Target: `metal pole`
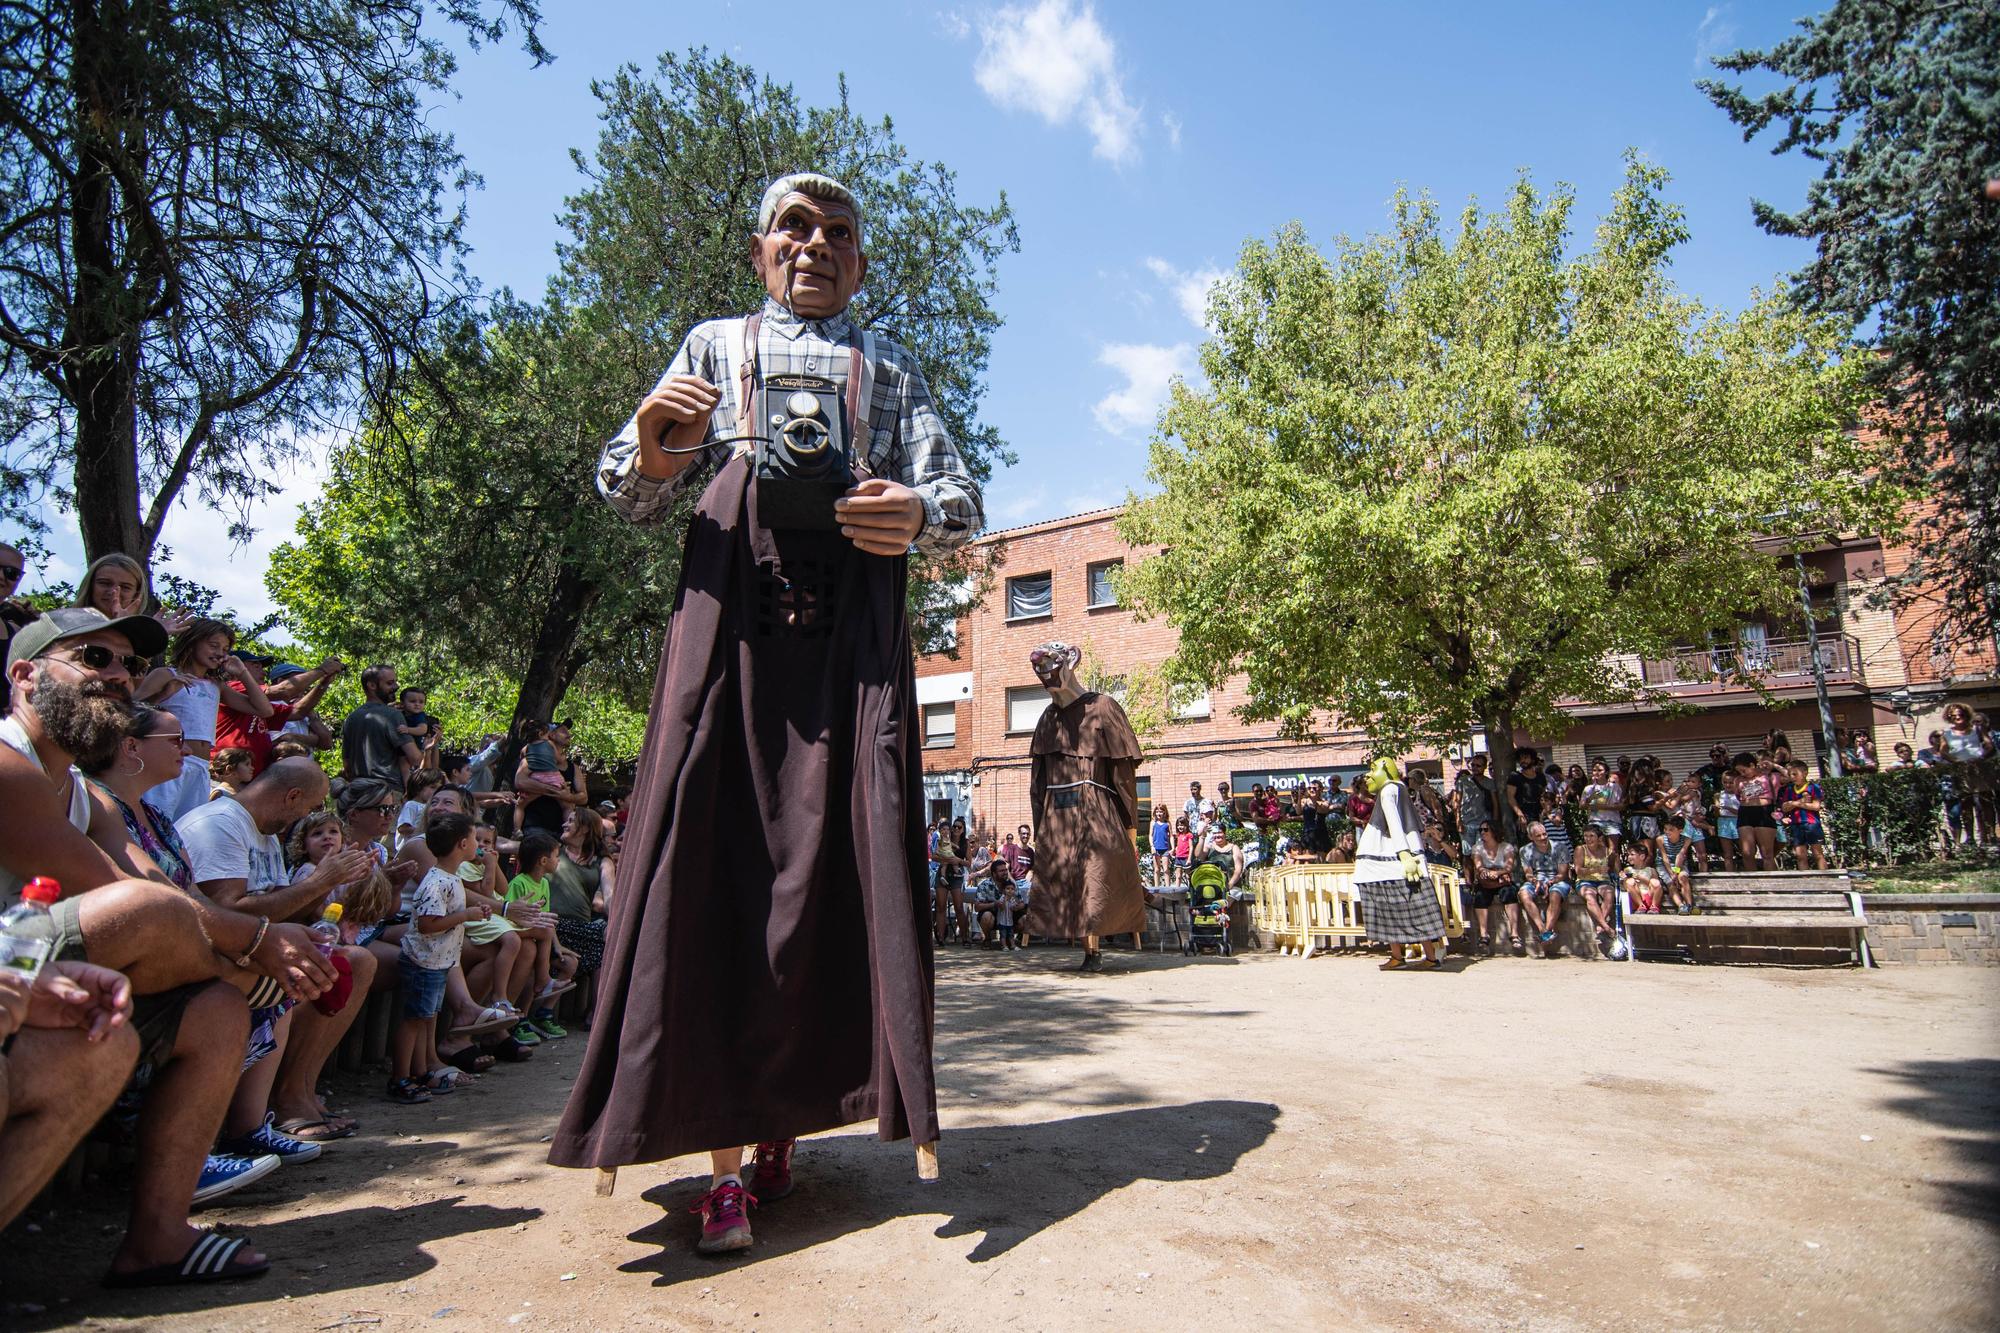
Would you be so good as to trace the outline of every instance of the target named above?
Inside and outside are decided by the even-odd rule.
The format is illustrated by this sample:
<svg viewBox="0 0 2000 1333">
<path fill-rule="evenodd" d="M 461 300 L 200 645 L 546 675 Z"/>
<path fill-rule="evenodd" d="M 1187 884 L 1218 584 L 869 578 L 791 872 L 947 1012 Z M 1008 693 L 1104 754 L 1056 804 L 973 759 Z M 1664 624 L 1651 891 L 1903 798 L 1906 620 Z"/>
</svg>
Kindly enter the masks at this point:
<svg viewBox="0 0 2000 1333">
<path fill-rule="evenodd" d="M 1793 551 L 1806 627 L 1811 664 L 1818 704 L 1823 741 L 1827 758 L 1827 772 L 1830 777 L 1843 777 L 1843 765 L 1835 735 L 1836 727 L 1826 683 L 1824 667 L 1819 651 L 1819 643 L 1807 572 L 1801 552 Z"/>
</svg>

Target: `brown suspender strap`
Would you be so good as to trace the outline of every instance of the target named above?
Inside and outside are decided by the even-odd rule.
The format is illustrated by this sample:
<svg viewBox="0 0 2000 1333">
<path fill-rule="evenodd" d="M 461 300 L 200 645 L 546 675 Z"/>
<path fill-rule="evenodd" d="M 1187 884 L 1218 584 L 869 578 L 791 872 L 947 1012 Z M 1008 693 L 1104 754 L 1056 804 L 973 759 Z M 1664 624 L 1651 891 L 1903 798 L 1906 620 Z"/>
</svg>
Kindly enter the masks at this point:
<svg viewBox="0 0 2000 1333">
<path fill-rule="evenodd" d="M 859 429 L 863 418 L 860 397 L 864 357 L 859 346 L 850 348 L 850 372 L 846 388 L 845 403 L 848 425 L 849 451 L 856 459 L 866 461 L 867 443 L 859 438 Z M 752 393 L 757 377 L 758 341 L 761 318 L 760 312 L 746 316 L 744 335 L 744 359 L 739 371 L 739 402 L 747 419 L 752 407 Z M 738 422 L 738 432 L 746 435 L 759 433 L 762 423 Z"/>
</svg>

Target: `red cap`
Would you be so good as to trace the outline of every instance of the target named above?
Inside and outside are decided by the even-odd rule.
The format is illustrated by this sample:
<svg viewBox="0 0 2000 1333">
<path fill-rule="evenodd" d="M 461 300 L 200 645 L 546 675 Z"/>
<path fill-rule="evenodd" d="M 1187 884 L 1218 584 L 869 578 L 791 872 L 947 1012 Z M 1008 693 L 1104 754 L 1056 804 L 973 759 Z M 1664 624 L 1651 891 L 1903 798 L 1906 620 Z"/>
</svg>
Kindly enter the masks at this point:
<svg viewBox="0 0 2000 1333">
<path fill-rule="evenodd" d="M 22 890 L 21 897 L 25 900 L 43 903 L 53 903 L 61 897 L 60 883 L 56 880 L 48 877 L 36 877 L 28 882 Z"/>
</svg>

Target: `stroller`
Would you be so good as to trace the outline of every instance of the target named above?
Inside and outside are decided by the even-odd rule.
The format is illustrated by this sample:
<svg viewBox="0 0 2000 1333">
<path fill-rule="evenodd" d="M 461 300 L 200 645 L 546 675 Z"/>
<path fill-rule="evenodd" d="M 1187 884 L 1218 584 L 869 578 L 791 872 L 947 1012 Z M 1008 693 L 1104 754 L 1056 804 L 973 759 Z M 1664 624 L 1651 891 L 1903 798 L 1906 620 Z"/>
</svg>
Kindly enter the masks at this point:
<svg viewBox="0 0 2000 1333">
<path fill-rule="evenodd" d="M 1226 873 L 1213 863 L 1201 863 L 1192 870 L 1189 883 L 1189 933 L 1182 952 L 1188 955 L 1198 955 L 1204 947 L 1214 948 L 1221 956 L 1230 956 L 1228 880 Z"/>
</svg>

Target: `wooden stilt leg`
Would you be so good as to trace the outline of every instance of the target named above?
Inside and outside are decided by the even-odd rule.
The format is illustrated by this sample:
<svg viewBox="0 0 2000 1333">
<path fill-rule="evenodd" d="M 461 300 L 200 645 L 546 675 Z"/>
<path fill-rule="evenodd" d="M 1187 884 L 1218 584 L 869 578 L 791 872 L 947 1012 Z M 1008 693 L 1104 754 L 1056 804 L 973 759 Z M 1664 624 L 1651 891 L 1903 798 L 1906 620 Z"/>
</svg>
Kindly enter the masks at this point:
<svg viewBox="0 0 2000 1333">
<path fill-rule="evenodd" d="M 613 1195 L 615 1188 L 617 1176 L 617 1168 L 600 1168 L 596 1174 L 595 1194 L 599 1197 L 609 1197 Z"/>
<path fill-rule="evenodd" d="M 940 1168 L 937 1154 L 936 1141 L 916 1144 L 917 1170 L 919 1181 L 923 1183 L 936 1183 L 940 1177 Z"/>
</svg>

